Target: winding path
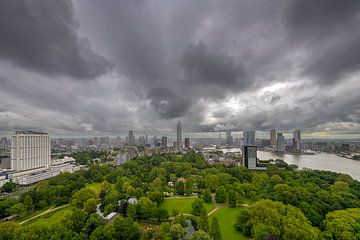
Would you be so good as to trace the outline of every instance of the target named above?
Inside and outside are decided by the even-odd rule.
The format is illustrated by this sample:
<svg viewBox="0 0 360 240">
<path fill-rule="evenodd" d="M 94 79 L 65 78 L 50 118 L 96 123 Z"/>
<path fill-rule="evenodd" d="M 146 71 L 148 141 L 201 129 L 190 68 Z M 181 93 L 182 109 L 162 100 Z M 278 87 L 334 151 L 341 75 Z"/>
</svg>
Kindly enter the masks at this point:
<svg viewBox="0 0 360 240">
<path fill-rule="evenodd" d="M 63 205 L 55 208 L 50 208 L 47 210 L 37 215 L 30 218 L 19 223 L 21 225 L 31 220 L 41 216 L 43 215 L 57 210 L 68 206 L 70 204 L 65 204 L 67 205 Z"/>
</svg>

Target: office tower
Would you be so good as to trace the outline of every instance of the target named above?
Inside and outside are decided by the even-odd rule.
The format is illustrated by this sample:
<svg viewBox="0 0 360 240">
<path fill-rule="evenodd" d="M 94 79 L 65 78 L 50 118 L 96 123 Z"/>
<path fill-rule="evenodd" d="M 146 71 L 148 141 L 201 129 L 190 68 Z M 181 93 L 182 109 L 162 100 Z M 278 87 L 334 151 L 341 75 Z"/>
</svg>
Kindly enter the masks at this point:
<svg viewBox="0 0 360 240">
<path fill-rule="evenodd" d="M 133 146 L 135 145 L 135 137 L 132 130 L 129 131 L 128 141 L 128 145 Z"/>
<path fill-rule="evenodd" d="M 276 151 L 280 152 L 284 152 L 285 150 L 285 143 L 286 145 L 285 139 L 282 133 L 277 133 L 277 140 Z"/>
<path fill-rule="evenodd" d="M 157 136 L 153 136 L 153 146 L 156 147 L 158 146 L 158 140 Z"/>
<path fill-rule="evenodd" d="M 273 128 L 270 132 L 270 144 L 272 147 L 276 147 L 277 143 L 276 134 L 276 130 L 274 129 Z"/>
<path fill-rule="evenodd" d="M 182 126 L 180 120 L 177 124 L 177 150 L 180 151 L 182 150 Z"/>
<path fill-rule="evenodd" d="M 243 134 L 243 146 L 255 146 L 255 131 L 244 131 Z"/>
<path fill-rule="evenodd" d="M 47 133 L 43 133 L 30 131 L 17 131 L 15 135 L 12 136 L 11 141 L 11 169 L 17 171 L 21 171 L 38 168 L 44 167 L 48 167 L 50 165 L 51 159 L 50 139 Z"/>
<path fill-rule="evenodd" d="M 168 147 L 167 146 L 167 137 L 165 136 L 163 136 L 161 140 L 161 146 L 164 148 Z"/>
<path fill-rule="evenodd" d="M 242 151 L 242 165 L 248 168 L 249 169 L 266 170 L 266 167 L 262 167 L 258 166 L 257 161 L 257 147 L 255 144 L 255 131 L 244 131 L 243 134 L 243 138 L 244 138 L 243 142 Z"/>
<path fill-rule="evenodd" d="M 146 144 L 145 136 L 140 136 L 139 139 L 139 145 L 141 146 L 145 146 Z"/>
<path fill-rule="evenodd" d="M 301 134 L 300 130 L 294 130 L 293 135 L 293 151 L 296 152 L 300 152 L 301 150 Z"/>
<path fill-rule="evenodd" d="M 229 131 L 226 131 L 226 144 L 229 146 L 233 146 L 233 137 L 231 135 L 231 131 L 227 130 Z"/>
<path fill-rule="evenodd" d="M 190 138 L 185 138 L 185 147 L 186 149 L 190 149 Z"/>
</svg>

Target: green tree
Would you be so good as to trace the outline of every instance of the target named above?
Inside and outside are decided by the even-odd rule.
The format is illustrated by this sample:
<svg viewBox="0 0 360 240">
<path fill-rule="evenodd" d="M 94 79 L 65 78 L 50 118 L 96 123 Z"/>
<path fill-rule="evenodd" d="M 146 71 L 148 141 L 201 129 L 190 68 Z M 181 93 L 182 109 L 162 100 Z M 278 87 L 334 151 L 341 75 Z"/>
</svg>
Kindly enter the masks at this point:
<svg viewBox="0 0 360 240">
<path fill-rule="evenodd" d="M 136 215 L 136 206 L 133 204 L 129 204 L 127 207 L 126 212 L 126 216 L 132 219 L 135 219 Z"/>
<path fill-rule="evenodd" d="M 241 231 L 243 233 L 248 236 L 251 234 L 251 227 L 249 221 L 249 210 L 246 208 L 241 208 L 239 213 L 236 218 L 235 226 L 237 230 Z"/>
<path fill-rule="evenodd" d="M 112 223 L 106 225 L 103 230 L 103 233 L 107 240 L 108 239 L 133 240 L 138 239 L 139 239 L 140 233 L 139 227 L 137 223 L 133 222 L 133 220 L 129 218 L 124 218 L 118 215 Z"/>
<path fill-rule="evenodd" d="M 84 227 L 85 221 L 87 217 L 87 214 L 81 210 L 77 208 L 72 208 L 71 210 L 67 210 L 64 214 L 64 219 L 63 217 L 62 223 L 65 227 L 74 231 L 78 233 L 80 233 L 83 227 Z"/>
<path fill-rule="evenodd" d="M 339 210 L 331 212 L 326 215 L 326 220 L 324 221 L 325 227 L 324 235 L 329 239 L 338 239 L 351 240 L 360 239 L 360 208 L 354 208 L 352 209 Z"/>
<path fill-rule="evenodd" d="M 192 214 L 196 216 L 200 216 L 201 212 L 203 208 L 203 202 L 202 200 L 198 198 L 199 199 L 197 199 L 191 204 L 192 208 Z"/>
<path fill-rule="evenodd" d="M 74 194 L 71 200 L 71 205 L 75 207 L 77 207 L 82 209 L 87 200 L 91 198 L 96 198 L 95 193 L 88 189 L 84 188 L 74 193 Z"/>
<path fill-rule="evenodd" d="M 213 240 L 221 240 L 221 234 L 220 227 L 217 217 L 214 217 L 212 221 L 212 222 L 210 229 L 210 233 L 209 231 L 211 238 L 212 236 Z"/>
<path fill-rule="evenodd" d="M 237 195 L 235 191 L 234 190 L 230 190 L 228 193 L 228 205 L 231 207 L 236 207 L 237 201 Z"/>
<path fill-rule="evenodd" d="M 11 181 L 7 182 L 0 188 L 0 190 L 1 192 L 5 192 L 9 193 L 14 191 L 16 188 L 16 184 Z"/>
<path fill-rule="evenodd" d="M 18 203 L 14 205 L 10 208 L 9 213 L 10 211 L 10 213 L 18 216 L 18 218 L 21 218 L 26 214 L 27 210 L 26 206 L 25 205 L 21 203 Z"/>
<path fill-rule="evenodd" d="M 86 212 L 91 213 L 96 212 L 96 206 L 97 208 L 96 200 L 93 198 L 91 198 L 87 200 L 84 207 Z"/>
<path fill-rule="evenodd" d="M 190 236 L 189 240 L 212 240 L 212 239 L 205 231 L 201 230 L 197 231 Z"/>
<path fill-rule="evenodd" d="M 19 227 L 17 223 L 11 222 L 3 222 L 5 223 L 0 223 L 0 240 L 8 240 L 15 239 L 15 235 L 18 230 Z"/>
<path fill-rule="evenodd" d="M 225 203 L 226 201 L 226 190 L 224 186 L 220 186 L 216 191 L 215 195 L 215 199 L 216 203 Z"/>
<path fill-rule="evenodd" d="M 91 214 L 87 220 L 86 220 L 84 228 L 85 228 L 85 233 L 88 235 L 86 236 L 90 236 L 95 229 L 99 227 L 104 225 L 104 221 L 103 220 L 100 216 L 95 213 L 94 213 L 92 214 Z"/>
<path fill-rule="evenodd" d="M 28 212 L 29 211 L 30 211 L 34 209 L 33 199 L 30 197 L 32 196 L 26 195 L 24 199 L 23 205 L 24 203 L 24 205 Z"/>
<path fill-rule="evenodd" d="M 206 232 L 210 231 L 209 230 L 209 225 L 207 213 L 205 208 L 202 208 L 201 213 L 199 217 L 198 225 L 198 229 L 204 230 Z"/>
<path fill-rule="evenodd" d="M 184 238 L 185 234 L 185 229 L 179 224 L 175 224 L 171 225 L 171 226 L 169 230 L 171 237 L 174 240 L 179 240 Z"/>
<path fill-rule="evenodd" d="M 209 203 L 213 202 L 212 201 L 211 192 L 209 189 L 205 189 L 203 192 L 202 198 L 204 202 Z"/>
</svg>

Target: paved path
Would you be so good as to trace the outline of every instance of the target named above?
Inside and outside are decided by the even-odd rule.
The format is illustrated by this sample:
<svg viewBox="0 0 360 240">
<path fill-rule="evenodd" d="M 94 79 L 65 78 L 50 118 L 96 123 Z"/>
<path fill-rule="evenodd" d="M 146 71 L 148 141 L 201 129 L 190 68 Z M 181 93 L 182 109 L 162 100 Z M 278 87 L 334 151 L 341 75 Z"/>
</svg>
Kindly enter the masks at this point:
<svg viewBox="0 0 360 240">
<path fill-rule="evenodd" d="M 41 213 L 28 219 L 24 221 L 19 223 L 21 225 L 31 220 L 41 216 L 50 212 L 56 211 L 57 210 L 68 206 L 70 204 L 65 204 L 67 205 L 63 205 L 55 208 L 50 208 L 44 212 Z"/>
<path fill-rule="evenodd" d="M 216 205 L 214 209 L 213 210 L 209 212 L 207 216 L 210 216 L 211 215 L 218 210 L 224 207 L 225 206 L 220 205 Z"/>
</svg>

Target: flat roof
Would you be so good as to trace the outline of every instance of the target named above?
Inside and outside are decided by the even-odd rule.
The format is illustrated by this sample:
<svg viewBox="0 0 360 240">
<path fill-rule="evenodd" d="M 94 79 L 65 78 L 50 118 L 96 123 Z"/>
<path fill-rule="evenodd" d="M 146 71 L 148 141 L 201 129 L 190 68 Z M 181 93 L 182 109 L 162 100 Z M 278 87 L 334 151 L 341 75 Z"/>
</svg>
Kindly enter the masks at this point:
<svg viewBox="0 0 360 240">
<path fill-rule="evenodd" d="M 48 133 L 36 131 L 28 130 L 23 130 L 19 131 L 16 131 L 16 134 L 37 134 L 48 135 Z"/>
</svg>

